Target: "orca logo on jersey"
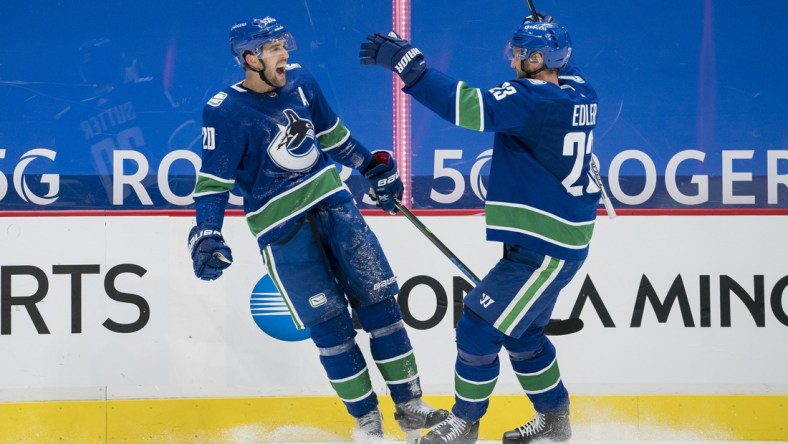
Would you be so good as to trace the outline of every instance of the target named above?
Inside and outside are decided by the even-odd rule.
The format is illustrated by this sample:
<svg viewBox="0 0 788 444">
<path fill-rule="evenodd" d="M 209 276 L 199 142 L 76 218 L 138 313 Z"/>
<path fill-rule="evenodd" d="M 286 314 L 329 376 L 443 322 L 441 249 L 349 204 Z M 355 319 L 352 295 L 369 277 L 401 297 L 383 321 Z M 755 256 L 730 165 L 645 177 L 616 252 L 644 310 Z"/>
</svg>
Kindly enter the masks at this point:
<svg viewBox="0 0 788 444">
<path fill-rule="evenodd" d="M 277 124 L 279 131 L 268 147 L 267 151 L 270 158 L 276 165 L 285 170 L 299 172 L 311 169 L 318 161 L 320 154 L 315 143 L 314 124 L 309 120 L 300 118 L 293 109 L 285 109 L 283 113 L 287 119 L 287 126 Z"/>
</svg>

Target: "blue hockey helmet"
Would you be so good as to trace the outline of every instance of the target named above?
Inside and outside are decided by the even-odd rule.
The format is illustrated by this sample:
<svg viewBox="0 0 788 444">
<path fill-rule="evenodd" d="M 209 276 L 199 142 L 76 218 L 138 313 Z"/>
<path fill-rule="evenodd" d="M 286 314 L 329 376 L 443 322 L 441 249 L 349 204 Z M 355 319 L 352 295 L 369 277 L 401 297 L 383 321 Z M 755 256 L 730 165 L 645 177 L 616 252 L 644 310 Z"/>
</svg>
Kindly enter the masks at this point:
<svg viewBox="0 0 788 444">
<path fill-rule="evenodd" d="M 256 18 L 235 24 L 231 27 L 229 37 L 230 47 L 231 51 L 237 62 L 241 66 L 245 65 L 244 56 L 246 52 L 250 52 L 260 59 L 263 54 L 263 46 L 268 43 L 276 41 L 283 41 L 285 50 L 292 51 L 296 49 L 295 41 L 292 35 L 286 30 L 284 26 L 275 19 L 269 16 L 261 19 Z"/>
<path fill-rule="evenodd" d="M 534 21 L 526 20 L 515 32 L 506 49 L 506 55 L 509 60 L 516 58 L 520 60 L 526 60 L 532 53 L 539 52 L 543 54 L 545 67 L 549 69 L 559 69 L 565 66 L 571 56 L 572 46 L 568 30 L 559 24 L 540 21 Z"/>
</svg>

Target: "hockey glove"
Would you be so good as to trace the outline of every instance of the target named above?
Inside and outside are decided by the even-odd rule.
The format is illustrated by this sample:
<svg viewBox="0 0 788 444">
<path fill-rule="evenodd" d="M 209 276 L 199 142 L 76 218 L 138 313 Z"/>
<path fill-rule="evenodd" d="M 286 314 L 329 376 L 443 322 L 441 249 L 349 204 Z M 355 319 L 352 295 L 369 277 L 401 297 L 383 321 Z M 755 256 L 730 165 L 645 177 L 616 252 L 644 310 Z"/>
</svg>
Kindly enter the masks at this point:
<svg viewBox="0 0 788 444">
<path fill-rule="evenodd" d="M 194 272 L 197 277 L 203 280 L 214 280 L 221 276 L 224 270 L 231 265 L 233 260 L 230 248 L 225 243 L 221 231 L 209 228 L 196 226 L 191 229 L 189 236 L 188 245 L 193 263 Z"/>
<path fill-rule="evenodd" d="M 364 169 L 363 174 L 370 182 L 371 186 L 370 193 L 370 197 L 376 201 L 377 206 L 393 215 L 398 211 L 395 205 L 395 201 L 401 199 L 403 191 L 403 185 L 399 176 L 396 163 L 387 151 L 374 151 L 373 157 L 368 166 Z"/>
<path fill-rule="evenodd" d="M 367 36 L 368 43 L 361 43 L 360 58 L 361 65 L 380 65 L 397 73 L 407 88 L 413 85 L 426 73 L 427 66 L 422 54 L 417 48 L 413 48 L 407 40 L 401 39 L 395 32 L 390 32 L 387 36 L 379 33 Z"/>
</svg>

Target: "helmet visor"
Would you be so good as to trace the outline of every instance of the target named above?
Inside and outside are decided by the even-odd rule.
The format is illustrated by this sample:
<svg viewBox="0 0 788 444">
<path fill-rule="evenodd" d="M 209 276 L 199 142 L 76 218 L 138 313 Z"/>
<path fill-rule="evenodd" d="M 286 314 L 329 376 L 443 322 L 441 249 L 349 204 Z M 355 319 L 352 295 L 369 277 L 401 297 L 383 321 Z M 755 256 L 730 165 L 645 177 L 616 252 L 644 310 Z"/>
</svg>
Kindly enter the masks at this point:
<svg viewBox="0 0 788 444">
<path fill-rule="evenodd" d="M 528 49 L 520 47 L 514 46 L 510 40 L 504 48 L 504 58 L 510 61 L 514 59 L 521 60 L 526 60 L 528 57 Z"/>
<path fill-rule="evenodd" d="M 270 39 L 266 41 L 257 49 L 257 57 L 263 57 L 274 54 L 279 51 L 285 50 L 289 52 L 296 50 L 297 46 L 294 38 L 288 31 L 279 35 L 275 38 Z"/>
</svg>

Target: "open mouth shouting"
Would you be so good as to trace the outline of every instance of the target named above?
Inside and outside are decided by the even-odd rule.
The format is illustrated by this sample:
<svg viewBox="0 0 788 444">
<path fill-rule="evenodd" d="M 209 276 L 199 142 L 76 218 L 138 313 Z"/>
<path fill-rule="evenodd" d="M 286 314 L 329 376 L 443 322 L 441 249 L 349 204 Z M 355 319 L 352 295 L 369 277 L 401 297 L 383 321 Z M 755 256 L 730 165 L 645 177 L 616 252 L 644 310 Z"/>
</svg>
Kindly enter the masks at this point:
<svg viewBox="0 0 788 444">
<path fill-rule="evenodd" d="M 275 68 L 275 73 L 276 83 L 280 85 L 284 85 L 286 81 L 286 64 L 281 64 Z"/>
</svg>

